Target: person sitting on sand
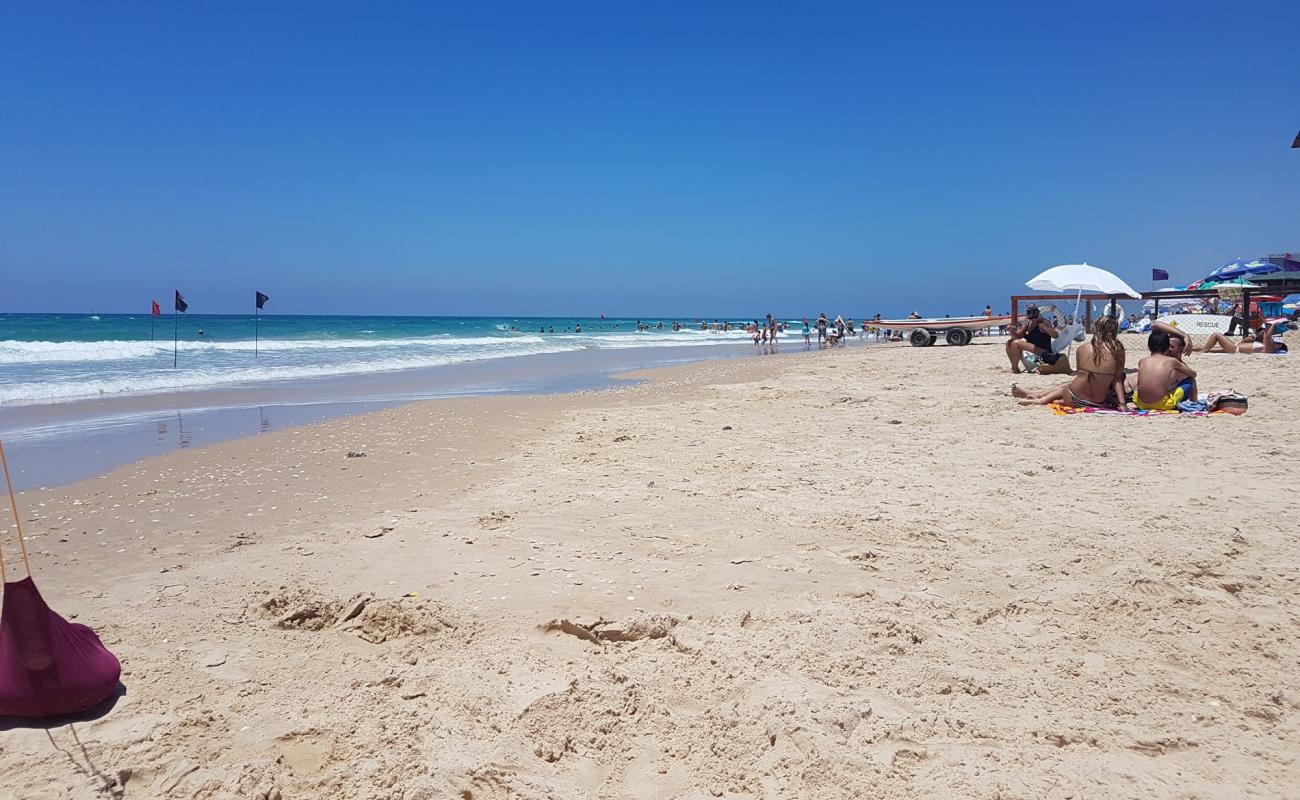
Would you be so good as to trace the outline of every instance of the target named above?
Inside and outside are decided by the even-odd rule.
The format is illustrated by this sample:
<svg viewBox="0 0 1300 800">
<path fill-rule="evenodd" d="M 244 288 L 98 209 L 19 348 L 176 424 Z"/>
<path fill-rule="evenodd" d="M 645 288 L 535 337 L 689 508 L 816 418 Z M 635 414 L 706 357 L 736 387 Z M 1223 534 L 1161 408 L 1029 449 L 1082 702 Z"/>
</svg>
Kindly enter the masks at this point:
<svg viewBox="0 0 1300 800">
<path fill-rule="evenodd" d="M 1029 392 L 1012 383 L 1011 392 L 1024 405 L 1046 405 L 1052 403 L 1064 403 L 1079 408 L 1098 408 L 1130 411 L 1124 392 L 1124 384 L 1126 353 L 1123 345 L 1118 338 L 1118 323 L 1114 317 L 1102 316 L 1094 323 L 1092 340 L 1079 347 L 1077 354 L 1077 373 L 1072 381 L 1045 392 Z"/>
<path fill-rule="evenodd" d="M 1059 331 L 1050 323 L 1041 316 L 1041 312 L 1035 304 L 1029 304 L 1025 311 L 1025 319 L 1013 333 L 1006 345 L 1006 351 L 1014 373 L 1022 373 L 1021 365 L 1023 357 L 1028 353 L 1037 357 L 1042 364 L 1054 365 L 1062 358 L 1062 354 L 1052 353 L 1052 342 L 1059 335 Z"/>
<path fill-rule="evenodd" d="M 1189 335 L 1175 326 L 1157 321 L 1153 323 L 1152 332 L 1158 331 L 1167 334 L 1169 338 L 1169 349 L 1167 355 L 1182 362 L 1189 355 L 1197 349 Z M 1137 388 L 1137 373 L 1135 372 L 1127 377 L 1125 386 L 1126 396 L 1131 396 L 1133 391 Z"/>
<path fill-rule="evenodd" d="M 1135 388 L 1130 395 L 1131 402 L 1139 408 L 1145 410 L 1176 411 L 1180 402 L 1197 400 L 1196 372 L 1179 359 L 1170 355 L 1170 335 L 1162 331 L 1153 331 L 1148 337 L 1148 347 L 1151 354 L 1139 362 Z"/>
<path fill-rule="evenodd" d="M 1183 356 L 1201 349 L 1187 332 L 1175 326 L 1157 320 L 1151 323 L 1151 332 L 1162 332 L 1170 336 L 1171 346 L 1170 356 L 1182 360 Z"/>
<path fill-rule="evenodd" d="M 1271 323 L 1266 327 L 1257 328 L 1255 336 L 1246 335 L 1242 337 L 1239 343 L 1235 343 L 1224 334 L 1212 333 L 1206 340 L 1200 352 L 1209 353 L 1220 352 L 1242 354 L 1263 354 L 1286 353 L 1288 350 L 1286 344 L 1273 341 L 1276 323 Z"/>
</svg>

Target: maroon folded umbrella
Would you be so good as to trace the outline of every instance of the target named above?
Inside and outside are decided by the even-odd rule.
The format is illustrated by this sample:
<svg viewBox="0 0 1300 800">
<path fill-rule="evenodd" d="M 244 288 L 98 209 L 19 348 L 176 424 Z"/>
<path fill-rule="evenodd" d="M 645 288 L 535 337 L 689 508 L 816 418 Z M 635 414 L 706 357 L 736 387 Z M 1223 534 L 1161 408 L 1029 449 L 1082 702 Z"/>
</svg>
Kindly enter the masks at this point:
<svg viewBox="0 0 1300 800">
<path fill-rule="evenodd" d="M 16 581 L 8 581 L 0 541 L 0 579 L 3 583 L 3 603 L 0 607 L 0 717 L 48 717 L 70 714 L 91 708 L 115 693 L 121 669 L 118 659 L 106 649 L 93 631 L 84 625 L 68 622 L 48 607 L 34 583 L 3 447 L 0 443 L 0 457 L 27 577 Z"/>
<path fill-rule="evenodd" d="M 116 691 L 121 670 L 119 660 L 105 648 L 95 633 L 84 625 L 68 622 L 47 606 L 30 576 L 4 585 L 3 607 L 0 613 L 0 716 L 44 717 L 68 714 L 88 709 L 106 699 Z"/>
</svg>

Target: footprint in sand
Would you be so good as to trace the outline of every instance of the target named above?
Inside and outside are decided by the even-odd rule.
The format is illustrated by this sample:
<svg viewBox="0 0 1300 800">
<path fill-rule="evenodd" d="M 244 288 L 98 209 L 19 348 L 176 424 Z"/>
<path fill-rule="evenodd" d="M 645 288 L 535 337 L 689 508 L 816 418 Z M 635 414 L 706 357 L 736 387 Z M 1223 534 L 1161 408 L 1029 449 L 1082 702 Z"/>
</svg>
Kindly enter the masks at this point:
<svg viewBox="0 0 1300 800">
<path fill-rule="evenodd" d="M 1133 581 L 1132 587 L 1135 592 L 1139 594 L 1151 597 L 1172 597 L 1181 596 L 1182 592 L 1176 587 L 1171 584 L 1165 582 L 1142 578 Z"/>
<path fill-rule="evenodd" d="M 509 776 L 495 769 L 488 769 L 472 775 L 470 787 L 461 790 L 459 795 L 462 800 L 507 800 L 515 795 L 507 782 Z"/>
</svg>

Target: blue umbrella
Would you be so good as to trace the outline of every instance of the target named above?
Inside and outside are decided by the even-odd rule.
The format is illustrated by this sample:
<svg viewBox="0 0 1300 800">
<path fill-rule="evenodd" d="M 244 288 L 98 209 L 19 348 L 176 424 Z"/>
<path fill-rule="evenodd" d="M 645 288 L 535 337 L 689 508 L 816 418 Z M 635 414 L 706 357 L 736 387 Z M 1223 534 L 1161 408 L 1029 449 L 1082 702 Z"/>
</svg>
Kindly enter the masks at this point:
<svg viewBox="0 0 1300 800">
<path fill-rule="evenodd" d="M 1255 275 L 1262 275 L 1281 271 L 1284 267 L 1259 259 L 1248 261 L 1241 259 L 1219 267 L 1208 276 L 1206 280 L 1222 280 Z"/>
</svg>

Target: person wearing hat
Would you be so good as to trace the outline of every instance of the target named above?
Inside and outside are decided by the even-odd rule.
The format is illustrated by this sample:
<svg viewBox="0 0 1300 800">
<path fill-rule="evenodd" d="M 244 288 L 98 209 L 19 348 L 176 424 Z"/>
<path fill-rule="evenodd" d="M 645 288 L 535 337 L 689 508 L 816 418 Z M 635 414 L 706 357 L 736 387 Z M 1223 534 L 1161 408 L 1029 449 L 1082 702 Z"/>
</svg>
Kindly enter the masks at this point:
<svg viewBox="0 0 1300 800">
<path fill-rule="evenodd" d="M 1063 355 L 1052 352 L 1052 342 L 1059 335 L 1059 331 L 1043 317 L 1035 304 L 1029 304 L 1025 310 L 1025 319 L 1018 327 L 1013 329 L 1011 338 L 1006 345 L 1006 350 L 1013 372 L 1018 374 L 1022 372 L 1021 365 L 1025 355 L 1033 355 L 1040 364 L 1050 367 L 1056 365 Z M 1069 371 L 1067 362 L 1065 371 Z"/>
</svg>

